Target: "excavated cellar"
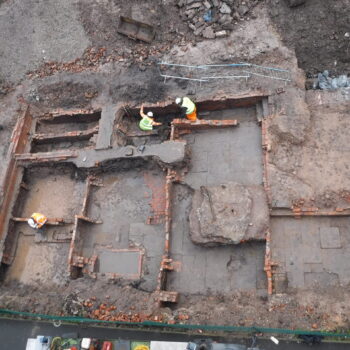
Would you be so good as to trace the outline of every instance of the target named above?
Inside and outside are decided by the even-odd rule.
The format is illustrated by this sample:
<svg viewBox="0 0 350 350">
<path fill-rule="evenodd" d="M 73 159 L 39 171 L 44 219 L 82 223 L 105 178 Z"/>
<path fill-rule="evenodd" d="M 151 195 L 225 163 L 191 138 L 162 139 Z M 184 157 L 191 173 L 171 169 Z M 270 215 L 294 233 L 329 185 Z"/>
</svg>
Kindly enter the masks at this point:
<svg viewBox="0 0 350 350">
<path fill-rule="evenodd" d="M 233 290 L 256 290 L 266 294 L 266 250 L 265 243 L 269 222 L 265 181 L 263 138 L 264 119 L 268 114 L 267 96 L 262 94 L 221 100 L 204 100 L 197 103 L 199 122 L 192 124 L 182 118 L 177 106 L 172 104 L 150 106 L 145 110 L 152 110 L 157 121 L 162 121 L 162 127 L 148 133 L 138 131 L 139 108 L 115 108 L 111 130 L 106 131 L 103 110 L 88 113 L 66 111 L 33 118 L 30 135 L 27 140 L 29 150 L 13 155 L 23 175 L 18 182 L 18 195 L 13 198 L 14 203 L 9 218 L 2 261 L 6 268 L 5 280 L 18 280 L 23 283 L 56 281 L 57 283 L 86 276 L 100 280 L 123 280 L 130 283 L 136 281 L 141 289 L 155 294 L 160 303 L 176 303 L 181 295 L 221 293 L 228 293 Z M 42 232 L 35 232 L 24 222 L 34 211 L 45 212 L 50 222 Z M 198 230 L 195 214 L 196 209 L 214 217 Z M 105 138 L 110 142 L 108 149 L 99 149 L 93 140 Z M 43 256 L 49 269 L 44 273 L 41 269 L 35 274 L 35 266 L 39 266 Z M 240 211 L 240 206 L 246 208 L 247 214 Z M 34 268 L 27 271 L 29 261 Z M 173 149 L 181 156 L 172 156 Z M 218 270 L 226 275 L 220 277 Z"/>
<path fill-rule="evenodd" d="M 0 307 L 15 315 L 21 312 L 42 315 L 87 317 L 100 322 L 111 321 L 141 323 L 151 321 L 188 328 L 193 336 L 204 330 L 204 325 L 283 329 L 296 333 L 331 332 L 339 337 L 350 327 L 350 270 L 348 264 L 350 257 L 349 219 L 350 215 L 350 148 L 349 87 L 344 87 L 349 54 L 349 0 L 330 1 L 314 0 L 210 0 L 202 2 L 178 0 L 174 2 L 138 1 L 68 2 L 45 2 L 44 6 L 27 2 L 2 1 L 1 7 L 3 50 L 0 79 L 1 118 L 0 127 Z M 134 40 L 117 31 L 119 15 L 154 25 L 155 35 L 151 43 Z M 188 96 L 197 106 L 199 122 L 193 125 L 183 118 L 174 101 L 180 96 Z M 146 133 L 139 129 L 141 103 L 164 125 Z M 32 230 L 26 222 L 33 211 L 44 212 L 50 219 L 42 231 Z M 331 83 L 342 87 L 323 91 Z M 273 335 L 283 343 L 283 334 Z"/>
</svg>

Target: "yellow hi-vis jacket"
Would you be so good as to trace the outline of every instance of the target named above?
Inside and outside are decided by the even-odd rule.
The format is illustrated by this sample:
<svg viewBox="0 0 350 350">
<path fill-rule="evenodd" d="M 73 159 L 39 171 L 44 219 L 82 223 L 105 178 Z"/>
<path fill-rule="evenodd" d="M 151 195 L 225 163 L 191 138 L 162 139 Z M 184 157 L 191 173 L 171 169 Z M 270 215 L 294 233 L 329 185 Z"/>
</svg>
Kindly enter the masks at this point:
<svg viewBox="0 0 350 350">
<path fill-rule="evenodd" d="M 182 102 L 181 107 L 185 107 L 186 109 L 186 114 L 188 115 L 194 112 L 194 111 L 196 107 L 194 103 L 187 97 L 183 97 L 183 101 Z"/>
<path fill-rule="evenodd" d="M 141 121 L 139 122 L 139 126 L 141 130 L 145 131 L 149 131 L 153 130 L 153 119 L 150 118 L 146 116 L 147 117 L 142 117 Z"/>
<path fill-rule="evenodd" d="M 47 217 L 44 215 L 40 213 L 33 213 L 31 217 L 35 222 L 37 224 L 37 228 L 41 228 L 46 222 L 47 221 Z"/>
</svg>

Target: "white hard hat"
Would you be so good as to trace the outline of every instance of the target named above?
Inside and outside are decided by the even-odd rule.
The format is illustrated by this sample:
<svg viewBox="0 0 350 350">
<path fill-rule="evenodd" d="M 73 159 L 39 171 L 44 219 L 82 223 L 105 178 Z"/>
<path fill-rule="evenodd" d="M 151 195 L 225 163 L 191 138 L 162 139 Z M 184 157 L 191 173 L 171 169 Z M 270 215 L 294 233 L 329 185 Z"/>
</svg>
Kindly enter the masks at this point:
<svg viewBox="0 0 350 350">
<path fill-rule="evenodd" d="M 36 228 L 36 224 L 33 218 L 29 218 L 31 219 L 27 219 L 29 220 L 27 221 L 30 227 L 35 228 Z"/>
<path fill-rule="evenodd" d="M 177 103 L 175 104 L 180 104 L 182 99 L 178 97 L 177 97 L 175 101 Z"/>
<path fill-rule="evenodd" d="M 152 117 L 153 117 L 153 112 L 149 111 L 151 112 L 147 112 L 147 116 Z"/>
</svg>

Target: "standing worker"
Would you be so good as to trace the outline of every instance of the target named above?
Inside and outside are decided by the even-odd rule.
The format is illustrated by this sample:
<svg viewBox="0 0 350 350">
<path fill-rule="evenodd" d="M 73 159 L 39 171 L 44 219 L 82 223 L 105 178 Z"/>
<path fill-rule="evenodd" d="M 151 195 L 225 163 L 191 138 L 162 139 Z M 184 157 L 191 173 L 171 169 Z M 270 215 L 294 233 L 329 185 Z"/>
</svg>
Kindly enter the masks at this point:
<svg viewBox="0 0 350 350">
<path fill-rule="evenodd" d="M 139 124 L 140 129 L 144 131 L 152 131 L 154 126 L 162 125 L 162 123 L 155 122 L 153 119 L 153 114 L 151 111 L 146 114 L 144 112 L 144 106 L 143 104 L 141 105 L 140 114 L 142 118 Z"/>
<path fill-rule="evenodd" d="M 27 221 L 30 226 L 31 227 L 36 229 L 40 229 L 43 227 L 47 220 L 47 217 L 44 215 L 40 213 L 33 213 L 30 219 Z"/>
<path fill-rule="evenodd" d="M 180 98 L 178 97 L 175 102 L 184 110 L 186 114 L 186 118 L 192 122 L 195 122 L 197 119 L 196 105 L 187 97 Z"/>
</svg>

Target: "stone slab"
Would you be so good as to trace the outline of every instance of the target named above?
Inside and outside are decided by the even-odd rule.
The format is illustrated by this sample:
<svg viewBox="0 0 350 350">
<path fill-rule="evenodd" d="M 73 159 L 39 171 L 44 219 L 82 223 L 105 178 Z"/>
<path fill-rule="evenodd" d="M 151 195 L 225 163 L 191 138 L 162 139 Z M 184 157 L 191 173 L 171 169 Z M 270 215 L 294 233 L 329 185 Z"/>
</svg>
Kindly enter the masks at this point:
<svg viewBox="0 0 350 350">
<path fill-rule="evenodd" d="M 337 283 L 346 284 L 350 281 L 350 269 L 348 263 L 350 256 L 350 242 L 346 237 L 348 222 L 348 218 L 324 217 L 304 218 L 299 220 L 294 218 L 274 218 L 270 219 L 272 260 L 278 263 L 280 272 L 287 272 L 288 280 L 288 286 L 292 288 L 311 288 L 316 283 L 320 286 L 326 288 Z"/>
<path fill-rule="evenodd" d="M 129 235 L 129 239 L 135 243 L 143 243 L 144 240 L 147 235 L 147 237 L 151 237 L 154 239 L 158 239 L 159 237 L 159 229 L 154 225 L 150 225 L 140 222 L 142 223 L 132 223 L 130 224 Z"/>
<path fill-rule="evenodd" d="M 206 275 L 205 276 L 206 269 L 205 271 L 206 256 L 198 254 L 196 255 L 187 255 L 183 256 L 182 261 L 181 260 L 183 271 L 187 270 L 191 273 L 186 273 L 176 274 L 180 275 L 180 287 L 185 286 L 189 293 L 198 293 L 198 291 L 202 289 L 204 293 L 205 292 L 204 288 Z"/>
<path fill-rule="evenodd" d="M 339 228 L 335 227 L 320 227 L 319 234 L 320 232 L 320 236 L 321 248 L 324 249 L 340 249 L 342 246 L 340 236 Z"/>
<path fill-rule="evenodd" d="M 207 179 L 208 173 L 206 172 L 195 173 L 193 172 L 189 172 L 186 176 L 186 182 L 191 188 L 196 189 L 196 190 L 200 188 L 200 186 L 206 186 L 207 184 Z"/>
<path fill-rule="evenodd" d="M 207 172 L 208 168 L 208 153 L 205 151 L 204 151 L 197 154 L 196 155 L 191 161 L 191 170 L 190 170 L 192 173 Z"/>
<path fill-rule="evenodd" d="M 208 152 L 208 157 L 206 161 L 208 166 L 208 171 L 204 185 L 212 186 L 229 181 L 233 181 L 247 185 L 261 185 L 263 180 L 262 152 L 261 141 L 261 128 L 257 125 L 254 114 L 252 119 L 248 115 L 248 120 L 241 119 L 239 127 L 226 129 L 212 129 L 195 133 L 195 142 L 189 145 L 191 152 L 191 162 L 204 151 Z M 187 183 L 195 188 L 199 188 L 197 179 L 190 170 L 185 179 Z M 187 141 L 189 134 L 184 137 Z M 219 118 L 216 114 L 214 118 Z M 234 115 L 235 119 L 239 116 Z"/>
<path fill-rule="evenodd" d="M 141 251 L 135 250 L 104 250 L 98 253 L 99 269 L 99 273 L 111 273 L 119 275 L 123 277 L 135 277 L 140 275 L 140 265 Z"/>
<path fill-rule="evenodd" d="M 186 226 L 183 219 L 181 221 L 181 219 L 172 223 L 171 248 L 172 255 L 173 254 L 182 254 L 183 252 L 183 233 L 186 228 Z M 176 235 L 176 237 L 173 236 Z"/>
<path fill-rule="evenodd" d="M 300 249 L 299 253 L 305 258 L 303 259 L 304 263 L 306 263 L 315 264 L 322 263 L 322 256 L 320 248 L 315 248 L 304 246 Z"/>
<path fill-rule="evenodd" d="M 303 275 L 305 275 L 305 287 L 309 288 L 310 287 L 314 287 L 318 285 L 322 286 L 323 287 L 328 287 L 335 286 L 339 284 L 339 278 L 338 274 L 334 273 L 323 272 L 307 273 L 307 272 Z"/>
<path fill-rule="evenodd" d="M 252 198 L 252 202 L 251 221 L 245 236 L 245 240 L 261 240 L 265 239 L 265 235 L 269 227 L 269 222 L 270 216 L 269 209 L 267 203 L 267 198 L 265 190 L 262 185 L 252 185 L 247 187 L 249 192 Z"/>
<path fill-rule="evenodd" d="M 118 107 L 117 107 L 110 105 L 106 105 L 106 106 L 102 108 L 101 114 L 101 118 L 99 122 L 99 130 L 96 143 L 96 149 L 106 149 L 110 147 L 111 147 L 111 141 L 112 137 L 115 114 Z"/>
<path fill-rule="evenodd" d="M 157 276 L 158 278 L 160 263 L 161 265 L 162 256 L 153 256 L 151 257 L 147 256 L 147 252 L 146 251 L 146 256 L 144 259 L 142 275 L 142 280 L 140 286 L 143 290 L 150 292 L 152 292 L 156 289 L 157 285 Z"/>
<path fill-rule="evenodd" d="M 308 273 L 318 273 L 323 272 L 323 264 L 321 263 L 304 263 L 304 272 Z"/>
</svg>

